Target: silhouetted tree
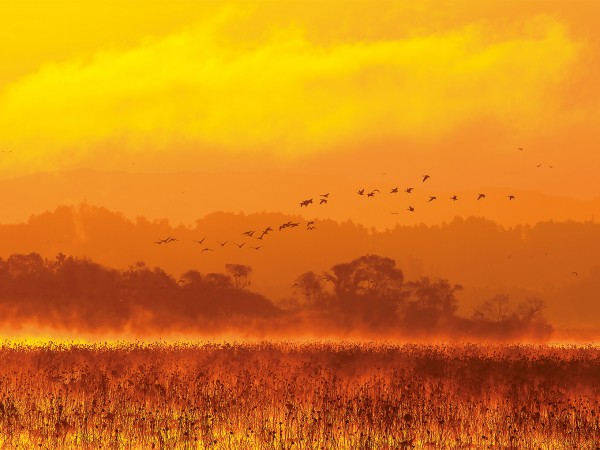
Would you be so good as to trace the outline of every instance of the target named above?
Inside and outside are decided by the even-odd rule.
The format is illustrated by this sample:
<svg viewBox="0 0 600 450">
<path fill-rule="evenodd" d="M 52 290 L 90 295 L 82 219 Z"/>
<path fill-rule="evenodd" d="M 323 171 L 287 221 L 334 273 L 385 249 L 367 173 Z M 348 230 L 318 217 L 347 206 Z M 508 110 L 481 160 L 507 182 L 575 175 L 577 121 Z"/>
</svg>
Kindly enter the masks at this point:
<svg viewBox="0 0 600 450">
<path fill-rule="evenodd" d="M 501 322 L 507 318 L 509 312 L 509 308 L 510 300 L 508 295 L 504 294 L 497 294 L 491 299 L 484 302 L 477 308 L 483 315 L 484 320 L 495 322 Z"/>
<path fill-rule="evenodd" d="M 334 284 L 335 294 L 342 299 L 350 299 L 358 297 L 383 298 L 389 298 L 401 294 L 403 278 L 402 271 L 396 267 L 396 263 L 393 259 L 376 255 L 367 255 L 356 259 L 348 263 L 339 264 L 332 267 L 333 275 L 326 272 L 325 277 Z"/>
<path fill-rule="evenodd" d="M 429 329 L 432 327 L 447 326 L 454 318 L 458 305 L 455 293 L 463 288 L 458 284 L 452 285 L 445 279 L 440 279 L 433 281 L 428 277 L 423 277 L 417 281 L 407 283 L 407 288 L 409 295 L 403 306 L 403 322 L 406 327 L 413 330 L 418 329 Z"/>
<path fill-rule="evenodd" d="M 480 311 L 481 315 L 476 324 L 476 332 L 480 335 L 488 336 L 500 339 L 509 339 L 527 336 L 536 339 L 546 339 L 552 332 L 552 327 L 543 316 L 542 312 L 545 306 L 544 302 L 540 299 L 535 297 L 529 298 L 519 304 L 515 308 L 511 308 L 509 295 L 504 294 L 498 294 L 491 299 L 486 301 L 475 310 Z"/>
<path fill-rule="evenodd" d="M 243 289 L 249 285 L 250 285 L 250 280 L 249 278 L 252 272 L 252 268 L 250 266 L 241 264 L 226 264 L 225 267 L 227 273 L 233 278 L 236 289 Z"/>
<path fill-rule="evenodd" d="M 357 321 L 361 321 L 372 328 L 387 327 L 396 322 L 398 306 L 404 297 L 402 271 L 397 268 L 394 260 L 376 255 L 366 255 L 347 263 L 339 264 L 332 267 L 332 273 L 324 273 L 325 278 L 333 284 L 335 300 L 337 304 L 337 310 L 346 323 L 350 324 Z"/>
<path fill-rule="evenodd" d="M 311 270 L 302 274 L 296 278 L 294 285 L 306 298 L 306 303 L 309 307 L 322 306 L 320 302 L 324 295 L 324 286 L 321 277 Z"/>
</svg>

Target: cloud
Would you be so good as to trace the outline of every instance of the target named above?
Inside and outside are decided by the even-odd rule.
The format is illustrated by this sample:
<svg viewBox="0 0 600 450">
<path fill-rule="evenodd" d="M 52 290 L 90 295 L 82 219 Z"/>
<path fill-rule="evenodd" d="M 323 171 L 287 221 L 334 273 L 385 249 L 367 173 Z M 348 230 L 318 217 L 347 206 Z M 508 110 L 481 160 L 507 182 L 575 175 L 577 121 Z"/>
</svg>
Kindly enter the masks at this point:
<svg viewBox="0 0 600 450">
<path fill-rule="evenodd" d="M 84 166 L 94 160 L 121 161 L 124 155 L 177 154 L 176 143 L 191 143 L 196 152 L 209 149 L 240 154 L 256 152 L 292 158 L 371 139 L 390 138 L 437 141 L 463 124 L 483 118 L 516 129 L 538 125 L 557 109 L 556 87 L 568 76 L 578 58 L 580 45 L 570 40 L 560 21 L 540 15 L 527 26 L 511 33 L 480 23 L 426 35 L 416 35 L 393 39 L 351 40 L 319 42 L 307 38 L 301 28 L 280 29 L 248 45 L 230 40 L 224 31 L 232 21 L 242 20 L 236 12 L 229 9 L 191 29 L 128 50 L 97 53 L 91 60 L 48 65 L 0 90 L 0 145 L 17 149 L 13 158 L 0 161 L 0 170 L 17 172 Z"/>
</svg>

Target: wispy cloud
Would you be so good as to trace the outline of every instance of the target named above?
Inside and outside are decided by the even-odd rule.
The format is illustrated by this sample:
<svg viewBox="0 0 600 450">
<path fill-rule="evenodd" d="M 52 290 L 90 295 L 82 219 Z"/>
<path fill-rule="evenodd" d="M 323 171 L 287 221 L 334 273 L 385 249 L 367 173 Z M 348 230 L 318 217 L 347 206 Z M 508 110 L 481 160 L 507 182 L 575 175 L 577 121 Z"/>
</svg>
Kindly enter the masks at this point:
<svg viewBox="0 0 600 450">
<path fill-rule="evenodd" d="M 124 153 L 169 153 L 177 157 L 176 142 L 192 142 L 198 150 L 209 148 L 227 152 L 263 152 L 291 157 L 322 151 L 356 141 L 383 138 L 437 140 L 466 123 L 484 118 L 512 128 L 529 127 L 542 121 L 558 104 L 556 87 L 567 77 L 578 57 L 580 45 L 570 39 L 561 23 L 549 17 L 536 17 L 531 26 L 509 33 L 481 23 L 430 34 L 394 39 L 317 42 L 306 37 L 301 28 L 280 29 L 261 41 L 246 46 L 226 40 L 225 25 L 240 18 L 230 8 L 194 28 L 126 51 L 97 53 L 91 60 L 48 65 L 0 91 L 0 145 L 19 149 L 13 158 L 0 161 L 4 171 L 43 170 L 84 165 L 99 158 L 117 159 Z"/>
</svg>

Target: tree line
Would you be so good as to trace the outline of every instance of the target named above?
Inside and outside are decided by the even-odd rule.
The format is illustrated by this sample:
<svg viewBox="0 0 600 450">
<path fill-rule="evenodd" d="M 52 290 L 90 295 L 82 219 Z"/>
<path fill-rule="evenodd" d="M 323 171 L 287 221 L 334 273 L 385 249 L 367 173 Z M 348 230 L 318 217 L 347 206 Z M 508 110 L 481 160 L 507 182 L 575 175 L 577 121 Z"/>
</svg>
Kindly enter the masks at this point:
<svg viewBox="0 0 600 450">
<path fill-rule="evenodd" d="M 178 279 L 157 267 L 152 268 L 140 261 L 124 270 L 106 267 L 88 259 L 59 254 L 53 261 L 32 253 L 12 255 L 0 261 L 0 308 L 4 327 L 18 327 L 27 323 L 71 331 L 157 333 L 172 332 L 207 334 L 230 331 L 261 335 L 314 333 L 326 335 L 403 336 L 443 336 L 469 338 L 515 339 L 525 337 L 545 340 L 553 330 L 543 315 L 544 302 L 536 297 L 512 306 L 508 296 L 500 295 L 484 300 L 468 314 L 458 314 L 459 302 L 456 295 L 463 287 L 447 280 L 424 277 L 407 281 L 393 259 L 376 255 L 367 255 L 332 266 L 330 270 L 320 273 L 311 271 L 300 274 L 293 282 L 291 296 L 283 301 L 275 302 L 251 290 L 252 267 L 242 264 L 226 264 L 224 273 L 204 273 L 194 270 L 187 271 Z"/>
</svg>

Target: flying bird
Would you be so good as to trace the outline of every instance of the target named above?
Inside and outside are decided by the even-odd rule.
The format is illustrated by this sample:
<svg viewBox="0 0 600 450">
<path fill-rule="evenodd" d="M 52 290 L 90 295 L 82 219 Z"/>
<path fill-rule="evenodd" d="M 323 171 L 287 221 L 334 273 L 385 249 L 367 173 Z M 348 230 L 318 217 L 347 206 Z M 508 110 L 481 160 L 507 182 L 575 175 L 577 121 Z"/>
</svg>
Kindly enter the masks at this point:
<svg viewBox="0 0 600 450">
<path fill-rule="evenodd" d="M 327 198 L 329 197 L 329 193 L 325 193 L 327 194 L 320 194 L 321 197 Z"/>
<path fill-rule="evenodd" d="M 478 194 L 477 200 L 479 200 L 486 197 L 486 195 L 484 194 L 480 194 L 482 193 Z"/>
<path fill-rule="evenodd" d="M 577 276 L 578 276 L 578 272 L 574 271 L 573 270 L 572 275 Z"/>
<path fill-rule="evenodd" d="M 201 254 L 203 252 L 210 251 L 214 251 L 213 249 L 209 248 L 205 248 L 201 250 Z"/>
<path fill-rule="evenodd" d="M 227 241 L 221 242 L 217 240 L 218 243 L 223 247 L 229 242 Z"/>
<path fill-rule="evenodd" d="M 410 206 L 407 208 L 408 211 L 413 212 L 415 211 L 414 207 Z"/>
<path fill-rule="evenodd" d="M 255 230 L 250 230 L 252 231 L 247 231 L 243 233 L 242 234 L 242 235 L 246 235 L 250 237 L 252 237 L 255 232 Z"/>
<path fill-rule="evenodd" d="M 431 177 L 428 175 L 424 175 L 422 181 L 424 182 L 429 178 Z"/>
<path fill-rule="evenodd" d="M 260 250 L 258 249 L 262 248 L 262 246 L 254 247 L 251 246 L 250 248 L 256 250 Z"/>
<path fill-rule="evenodd" d="M 313 203 L 313 199 L 311 198 L 312 199 L 307 199 L 300 202 L 300 206 L 303 207 L 303 206 L 307 207 L 308 205 Z"/>
<path fill-rule="evenodd" d="M 318 204 L 325 204 L 327 203 L 327 199 L 326 198 L 322 198 L 321 200 L 320 198 L 320 203 Z"/>
<path fill-rule="evenodd" d="M 391 189 L 390 193 L 392 194 L 394 193 L 398 193 L 398 187 L 394 187 L 396 188 Z"/>
<path fill-rule="evenodd" d="M 364 193 L 365 189 L 364 188 L 357 191 L 358 195 L 361 195 L 361 197 Z"/>
<path fill-rule="evenodd" d="M 415 188 L 410 187 L 406 189 L 405 188 L 405 192 L 410 194 L 413 190 Z"/>
<path fill-rule="evenodd" d="M 451 197 L 451 200 L 456 201 L 458 200 L 458 197 L 455 195 Z"/>
<path fill-rule="evenodd" d="M 244 242 L 240 244 L 233 242 L 237 247 L 241 249 L 245 244 L 245 242 Z"/>
<path fill-rule="evenodd" d="M 523 148 L 519 147 L 518 150 L 523 151 Z"/>
<path fill-rule="evenodd" d="M 307 227 L 307 230 L 314 230 L 317 228 L 314 226 L 311 226 Z"/>
<path fill-rule="evenodd" d="M 434 196 L 430 196 L 429 200 L 427 201 L 430 202 L 434 200 L 438 198 Z"/>
<path fill-rule="evenodd" d="M 311 221 L 307 222 L 307 227 L 313 225 L 314 225 L 314 221 Z"/>
<path fill-rule="evenodd" d="M 513 195 L 509 195 L 507 196 L 509 200 L 514 200 L 515 198 L 515 196 Z"/>
<path fill-rule="evenodd" d="M 263 230 L 260 237 L 257 238 L 262 240 L 263 236 L 268 235 L 269 232 L 272 231 L 272 228 L 269 226 Z"/>
<path fill-rule="evenodd" d="M 543 165 L 541 164 L 539 164 L 538 163 L 537 168 L 539 168 Z"/>
<path fill-rule="evenodd" d="M 205 236 L 204 238 L 203 238 L 200 240 L 194 240 L 194 242 L 196 242 L 200 244 L 202 244 L 206 238 Z"/>
</svg>

